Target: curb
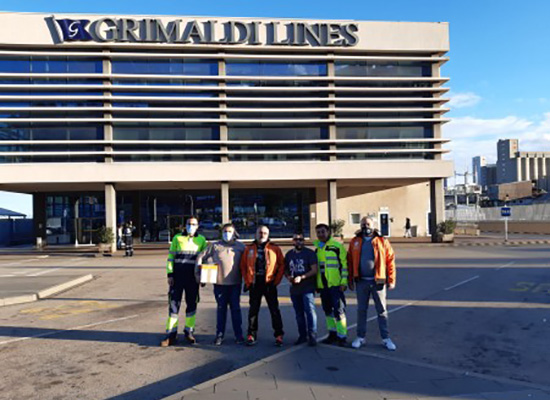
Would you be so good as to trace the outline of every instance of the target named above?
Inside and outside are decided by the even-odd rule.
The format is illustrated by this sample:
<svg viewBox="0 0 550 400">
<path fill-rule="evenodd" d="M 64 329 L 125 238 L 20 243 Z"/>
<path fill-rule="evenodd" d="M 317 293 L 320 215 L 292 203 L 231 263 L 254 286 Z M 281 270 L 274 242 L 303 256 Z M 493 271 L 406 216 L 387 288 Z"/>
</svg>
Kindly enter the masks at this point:
<svg viewBox="0 0 550 400">
<path fill-rule="evenodd" d="M 5 306 L 20 304 L 37 301 L 39 299 L 38 298 L 37 294 L 30 294 L 28 295 L 24 295 L 11 297 L 0 299 L 0 307 Z"/>
<path fill-rule="evenodd" d="M 448 244 L 445 246 L 456 247 L 481 246 L 506 246 L 529 245 L 550 245 L 550 240 L 526 240 L 522 241 L 510 241 L 506 242 L 502 241 L 498 242 L 478 242 L 460 243 L 456 243 Z"/>
<path fill-rule="evenodd" d="M 32 302 L 47 298 L 90 281 L 94 278 L 92 274 L 88 274 L 52 287 L 43 290 L 36 293 L 25 295 L 4 298 L 0 299 L 0 307 L 5 306 L 14 305 Z"/>
</svg>

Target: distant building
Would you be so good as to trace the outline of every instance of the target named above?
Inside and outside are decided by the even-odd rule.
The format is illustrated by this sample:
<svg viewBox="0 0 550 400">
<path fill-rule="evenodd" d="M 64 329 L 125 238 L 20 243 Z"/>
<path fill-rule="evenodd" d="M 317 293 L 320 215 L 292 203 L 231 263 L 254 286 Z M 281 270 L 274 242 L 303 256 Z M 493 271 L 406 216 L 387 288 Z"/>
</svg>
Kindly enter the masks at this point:
<svg viewBox="0 0 550 400">
<path fill-rule="evenodd" d="M 481 180 L 482 182 L 482 168 L 487 165 L 486 157 L 482 156 L 477 156 L 472 159 L 473 181 L 474 184 L 482 185 Z"/>
</svg>

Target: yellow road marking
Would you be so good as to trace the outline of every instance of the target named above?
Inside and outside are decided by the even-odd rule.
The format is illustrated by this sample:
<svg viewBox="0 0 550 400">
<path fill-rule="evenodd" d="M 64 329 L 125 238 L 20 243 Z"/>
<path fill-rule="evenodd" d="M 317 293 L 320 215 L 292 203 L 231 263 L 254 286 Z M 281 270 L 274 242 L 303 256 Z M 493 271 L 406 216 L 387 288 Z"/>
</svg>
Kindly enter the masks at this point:
<svg viewBox="0 0 550 400">
<path fill-rule="evenodd" d="M 40 320 L 51 320 L 63 318 L 69 316 L 90 313 L 95 311 L 117 307 L 117 305 L 105 302 L 88 300 L 86 301 L 76 301 L 61 305 L 52 307 L 38 307 L 25 309 L 20 311 L 21 314 L 30 315 L 38 315 Z"/>
</svg>

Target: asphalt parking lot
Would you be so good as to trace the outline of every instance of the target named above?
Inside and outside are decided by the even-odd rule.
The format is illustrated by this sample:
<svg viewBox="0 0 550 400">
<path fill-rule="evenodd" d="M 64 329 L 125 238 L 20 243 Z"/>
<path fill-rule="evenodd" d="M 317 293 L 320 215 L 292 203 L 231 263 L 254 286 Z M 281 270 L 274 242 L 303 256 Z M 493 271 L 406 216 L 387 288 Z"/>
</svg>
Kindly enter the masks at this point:
<svg viewBox="0 0 550 400">
<path fill-rule="evenodd" d="M 282 392 L 264 392 L 251 366 L 265 368 L 272 359 L 274 368 L 287 358 L 330 360 L 330 367 L 340 370 L 364 368 L 366 378 L 382 367 L 391 377 L 392 391 L 377 381 L 364 384 L 335 380 L 329 385 L 335 393 L 348 393 L 347 398 L 439 398 L 477 393 L 484 399 L 494 392 L 502 394 L 498 399 L 519 398 L 523 390 L 536 390 L 529 398 L 550 398 L 550 345 L 550 249 L 543 246 L 441 247 L 422 244 L 397 246 L 398 285 L 389 295 L 391 335 L 399 349 L 391 354 L 381 347 L 375 320 L 371 318 L 367 335 L 367 346 L 357 351 L 319 346 L 314 349 L 294 349 L 291 344 L 296 337 L 294 314 L 288 298 L 288 284 L 280 287 L 281 308 L 286 331 L 285 346 L 281 349 L 274 347 L 267 308 L 261 311 L 259 344 L 253 348 L 240 347 L 228 340 L 220 347 L 214 347 L 215 303 L 209 286 L 202 289 L 197 320 L 198 346 L 157 347 L 163 333 L 167 309 L 164 252 L 148 250 L 131 259 L 119 257 L 68 257 L 0 256 L 1 289 L 27 278 L 93 274 L 94 280 L 50 298 L 32 303 L 0 307 L 0 362 L 3 368 L 0 384 L 0 398 L 89 399 L 109 398 L 124 399 L 182 397 L 192 388 L 200 398 L 209 398 L 216 391 L 207 385 L 242 368 L 250 379 L 226 392 L 218 390 L 219 398 L 284 398 Z M 314 398 L 321 398 L 318 383 L 329 384 L 310 362 L 295 377 L 296 390 L 307 388 Z M 347 312 L 350 338 L 354 338 L 355 308 L 354 293 L 349 293 Z M 468 374 L 480 381 L 456 381 L 457 390 L 448 389 L 453 381 Z M 246 329 L 247 295 L 242 295 L 243 315 Z M 321 335 L 324 331 L 324 318 L 318 306 Z M 454 376 L 432 377 L 434 370 Z M 515 397 L 504 397 L 505 392 L 516 393 Z M 227 338 L 232 338 L 229 322 Z M 429 378 L 429 383 L 419 384 Z"/>
</svg>

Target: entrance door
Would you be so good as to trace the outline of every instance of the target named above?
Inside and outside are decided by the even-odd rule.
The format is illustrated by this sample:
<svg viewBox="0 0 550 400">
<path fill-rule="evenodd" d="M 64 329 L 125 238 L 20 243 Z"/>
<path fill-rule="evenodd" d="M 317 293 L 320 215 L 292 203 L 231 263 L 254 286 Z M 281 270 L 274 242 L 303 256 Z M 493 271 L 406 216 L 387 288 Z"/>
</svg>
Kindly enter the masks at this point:
<svg viewBox="0 0 550 400">
<path fill-rule="evenodd" d="M 185 226 L 185 217 L 182 215 L 166 215 L 166 224 L 169 237 L 167 241 L 169 241 L 173 238 L 176 233 L 182 232 Z M 163 241 L 167 238 L 161 236 L 160 240 Z"/>
<path fill-rule="evenodd" d="M 87 218 L 83 217 L 81 218 L 76 218 L 75 222 L 77 243 L 81 245 L 91 245 L 97 241 L 96 234 L 103 222 L 102 218 Z"/>
<path fill-rule="evenodd" d="M 379 211 L 379 220 L 380 232 L 383 236 L 388 237 L 390 237 L 390 229 L 389 212 L 385 211 L 381 211 L 380 213 Z"/>
</svg>

